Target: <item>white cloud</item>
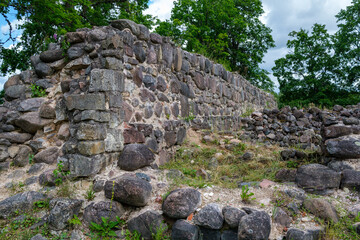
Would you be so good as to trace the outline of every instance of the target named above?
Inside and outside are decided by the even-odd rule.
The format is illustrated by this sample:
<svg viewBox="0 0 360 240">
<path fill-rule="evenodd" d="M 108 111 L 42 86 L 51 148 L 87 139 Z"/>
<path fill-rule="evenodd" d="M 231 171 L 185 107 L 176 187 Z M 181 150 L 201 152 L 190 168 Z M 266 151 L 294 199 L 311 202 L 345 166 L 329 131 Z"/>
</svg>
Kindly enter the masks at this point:
<svg viewBox="0 0 360 240">
<path fill-rule="evenodd" d="M 145 14 L 150 14 L 154 16 L 157 16 L 160 20 L 164 21 L 165 20 L 170 19 L 171 13 L 171 11 L 173 7 L 173 1 L 169 0 L 153 0 L 155 1 L 151 1 L 149 5 L 149 8 L 144 11 Z"/>
<path fill-rule="evenodd" d="M 20 25 L 24 23 L 24 20 L 20 19 L 22 20 L 14 19 L 15 20 L 11 21 L 11 24 L 13 31 L 17 29 L 17 25 Z M 9 30 L 10 30 L 10 26 L 7 24 L 0 26 L 0 30 L 2 34 L 8 34 Z"/>
<path fill-rule="evenodd" d="M 0 77 L 0 91 L 3 90 L 4 85 L 8 78 L 6 77 Z"/>
</svg>

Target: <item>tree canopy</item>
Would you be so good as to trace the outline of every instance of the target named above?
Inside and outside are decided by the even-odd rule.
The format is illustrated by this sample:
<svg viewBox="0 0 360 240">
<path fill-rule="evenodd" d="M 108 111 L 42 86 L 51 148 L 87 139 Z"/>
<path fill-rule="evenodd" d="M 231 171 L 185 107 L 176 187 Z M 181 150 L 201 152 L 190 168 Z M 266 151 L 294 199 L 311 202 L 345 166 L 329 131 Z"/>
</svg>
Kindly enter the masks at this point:
<svg viewBox="0 0 360 240">
<path fill-rule="evenodd" d="M 56 41 L 58 36 L 70 31 L 74 31 L 79 28 L 107 25 L 110 20 L 122 18 L 126 18 L 145 25 L 152 28 L 156 20 L 150 15 L 144 15 L 143 11 L 148 8 L 148 0 L 64 0 L 60 1 L 56 0 L 3 0 L 0 4 L 0 13 L 5 20 L 9 25 L 10 29 L 8 37 L 5 41 L 0 42 L 0 57 L 2 61 L 0 66 L 0 70 L 2 74 L 13 72 L 18 69 L 23 70 L 28 69 L 30 56 L 44 49 L 49 42 Z M 16 41 L 9 18 L 10 11 L 16 12 L 16 18 L 22 22 L 18 27 L 22 32 L 20 41 Z M 14 47 L 10 48 L 4 48 L 4 42 L 11 41 L 15 43 Z"/>
<path fill-rule="evenodd" d="M 263 62 L 264 55 L 270 47 L 274 47 L 274 41 L 271 35 L 271 29 L 265 26 L 259 19 L 263 12 L 262 4 L 260 0 L 180 0 L 174 3 L 170 20 L 164 22 L 160 22 L 156 30 L 159 34 L 173 37 L 176 42 L 190 52 L 196 52 L 207 56 L 225 65 L 229 71 L 238 71 L 255 85 L 268 90 L 272 90 L 274 85 L 268 76 L 268 72 L 258 66 Z"/>
<path fill-rule="evenodd" d="M 306 105 L 311 103 L 329 106 L 336 104 L 357 104 L 360 100 L 360 40 L 360 0 L 353 0 L 352 5 L 343 10 L 337 15 L 338 25 L 339 30 L 333 35 L 329 34 L 326 29 L 325 25 L 314 24 L 311 33 L 303 29 L 291 32 L 289 36 L 293 38 L 287 42 L 287 47 L 291 50 L 286 56 L 275 61 L 274 74 L 278 79 L 280 86 L 280 102 L 284 104 L 295 105 Z"/>
</svg>

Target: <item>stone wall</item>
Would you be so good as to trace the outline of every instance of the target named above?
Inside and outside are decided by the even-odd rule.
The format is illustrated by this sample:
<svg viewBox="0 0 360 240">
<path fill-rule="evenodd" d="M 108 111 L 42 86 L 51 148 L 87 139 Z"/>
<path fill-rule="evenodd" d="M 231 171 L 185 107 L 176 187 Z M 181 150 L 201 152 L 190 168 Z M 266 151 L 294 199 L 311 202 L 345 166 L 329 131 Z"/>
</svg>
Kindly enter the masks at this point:
<svg viewBox="0 0 360 240">
<path fill-rule="evenodd" d="M 52 156 L 47 163 L 55 163 L 58 156 L 65 164 L 65 168 L 69 168 L 73 177 L 86 177 L 96 174 L 110 161 L 117 159 L 126 144 L 139 143 L 144 144 L 157 154 L 157 165 L 167 161 L 174 145 L 182 144 L 186 136 L 186 130 L 191 124 L 194 128 L 238 131 L 242 125 L 240 115 L 246 111 L 276 107 L 276 102 L 272 96 L 253 86 L 239 74 L 226 71 L 224 67 L 200 55 L 187 52 L 178 47 L 168 38 L 150 32 L 146 27 L 127 20 L 115 20 L 109 26 L 90 29 L 80 29 L 65 36 L 69 46 L 65 52 L 58 44 L 50 44 L 48 50 L 31 58 L 33 69 L 11 77 L 4 86 L 6 102 L 0 108 L 2 161 L 10 162 L 15 161 L 17 165 L 26 165 L 25 156 L 35 153 L 35 161 L 44 161 L 40 155 Z M 48 94 L 46 98 L 31 98 L 30 83 L 45 88 Z M 19 153 L 23 156 L 17 161 Z M 13 154 L 8 150 L 13 147 Z"/>
</svg>

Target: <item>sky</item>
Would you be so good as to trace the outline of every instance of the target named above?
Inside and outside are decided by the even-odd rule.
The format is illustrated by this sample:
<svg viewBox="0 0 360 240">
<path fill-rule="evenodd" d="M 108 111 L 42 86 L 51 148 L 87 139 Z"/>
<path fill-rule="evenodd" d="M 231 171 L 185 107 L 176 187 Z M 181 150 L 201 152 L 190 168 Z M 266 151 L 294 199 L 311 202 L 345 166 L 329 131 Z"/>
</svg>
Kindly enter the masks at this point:
<svg viewBox="0 0 360 240">
<path fill-rule="evenodd" d="M 263 60 L 266 61 L 260 66 L 272 73 L 271 69 L 274 65 L 274 60 L 284 57 L 287 52 L 286 43 L 289 38 L 288 35 L 291 31 L 297 31 L 301 28 L 311 30 L 311 27 L 314 23 L 325 24 L 329 32 L 332 33 L 336 32 L 337 26 L 335 15 L 342 9 L 351 4 L 351 0 L 262 0 L 265 13 L 261 18 L 262 22 L 272 29 L 272 34 L 275 41 L 276 47 L 268 50 Z M 149 8 L 144 12 L 157 17 L 162 20 L 169 19 L 171 14 L 171 10 L 173 6 L 173 1 L 169 0 L 151 0 L 149 3 Z M 3 39 L 5 34 L 8 29 L 4 20 L 0 18 L 0 30 L 1 32 L 0 39 Z M 0 90 L 2 89 L 7 77 L 0 77 Z M 15 24 L 17 23 L 13 15 L 9 19 Z M 271 79 L 277 84 L 276 78 L 270 75 Z"/>
</svg>

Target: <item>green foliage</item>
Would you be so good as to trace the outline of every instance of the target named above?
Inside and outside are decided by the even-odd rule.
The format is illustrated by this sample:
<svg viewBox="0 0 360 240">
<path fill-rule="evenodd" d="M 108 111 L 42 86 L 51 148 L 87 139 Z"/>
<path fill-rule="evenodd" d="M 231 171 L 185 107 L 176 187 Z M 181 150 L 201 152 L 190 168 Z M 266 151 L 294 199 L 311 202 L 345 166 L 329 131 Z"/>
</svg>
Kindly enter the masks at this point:
<svg viewBox="0 0 360 240">
<path fill-rule="evenodd" d="M 73 218 L 69 220 L 69 223 L 72 227 L 81 226 L 82 224 L 81 220 L 80 220 L 76 214 L 74 214 Z"/>
<path fill-rule="evenodd" d="M 47 95 L 45 89 L 41 87 L 34 84 L 32 84 L 30 85 L 31 93 L 31 97 L 35 98 L 38 97 L 45 97 Z"/>
<path fill-rule="evenodd" d="M 244 110 L 246 111 L 239 116 L 242 117 L 243 117 L 243 118 L 251 116 L 251 115 L 255 110 L 252 108 L 248 107 Z"/>
<path fill-rule="evenodd" d="M 29 154 L 29 164 L 31 165 L 33 162 L 34 154 Z"/>
<path fill-rule="evenodd" d="M 245 151 L 247 146 L 246 145 L 245 143 L 240 143 L 236 145 L 233 149 L 233 153 L 236 155 L 240 155 L 244 154 L 244 150 Z"/>
<path fill-rule="evenodd" d="M 191 114 L 189 114 L 189 116 L 182 118 L 185 120 L 183 121 L 190 122 L 195 119 L 195 116 Z"/>
<path fill-rule="evenodd" d="M 242 187 L 240 196 L 243 202 L 251 202 L 249 201 L 254 200 L 257 198 L 250 198 L 255 194 L 251 192 L 250 191 L 250 190 L 248 186 L 249 185 L 243 185 Z"/>
<path fill-rule="evenodd" d="M 167 228 L 166 224 L 160 224 L 160 226 L 156 228 L 156 229 L 155 233 L 152 233 L 152 236 L 153 240 L 170 240 L 170 237 L 167 235 L 166 234 Z"/>
<path fill-rule="evenodd" d="M 55 184 L 57 185 L 61 185 L 63 183 L 63 179 L 67 177 L 66 176 L 70 174 L 70 171 L 64 171 L 64 166 L 62 161 L 59 161 L 57 165 L 57 170 L 56 168 L 53 172 L 55 179 Z"/>
<path fill-rule="evenodd" d="M 229 71 L 238 71 L 254 84 L 264 89 L 272 90 L 273 84 L 265 70 L 258 67 L 262 62 L 262 58 L 270 47 L 274 47 L 274 43 L 271 33 L 271 29 L 265 26 L 259 19 L 263 12 L 262 4 L 260 0 L 247 0 L 243 1 L 231 0 L 218 0 L 214 1 L 206 0 L 182 0 L 174 3 L 170 20 L 163 22 L 158 21 L 159 26 L 155 29 L 159 34 L 173 37 L 179 46 L 184 46 L 187 51 L 200 53 L 225 65 Z"/>
<path fill-rule="evenodd" d="M 275 61 L 274 74 L 278 79 L 280 86 L 280 92 L 279 96 L 280 106 L 284 105 L 296 106 L 300 107 L 307 106 L 312 103 L 322 106 L 331 106 L 335 104 L 346 105 L 360 103 L 360 48 L 358 42 L 360 35 L 359 31 L 360 25 L 358 14 L 360 10 L 360 0 L 353 0 L 352 5 L 343 10 L 337 15 L 339 31 L 333 35 L 329 34 L 324 25 L 314 24 L 311 32 L 303 29 L 289 33 L 291 39 L 287 43 L 287 47 L 291 50 L 286 56 Z"/>
<path fill-rule="evenodd" d="M 93 200 L 95 197 L 95 192 L 93 190 L 93 186 L 91 185 L 84 195 L 85 199 L 87 199 L 89 201 Z"/>
<path fill-rule="evenodd" d="M 47 200 L 45 201 L 38 201 L 34 202 L 34 206 L 39 209 L 43 209 L 47 208 L 45 209 L 49 208 L 49 201 Z"/>
<path fill-rule="evenodd" d="M 6 90 L 1 90 L 0 93 L 0 105 L 4 103 L 5 91 Z"/>
<path fill-rule="evenodd" d="M 121 224 L 121 220 L 117 215 L 116 219 L 117 219 L 116 221 L 112 221 L 105 217 L 101 217 L 102 221 L 101 224 L 97 224 L 93 222 L 91 222 L 90 228 L 91 230 L 96 232 L 99 237 L 115 237 L 117 236 L 114 230 L 113 229 L 117 227 Z"/>
<path fill-rule="evenodd" d="M 49 42 L 58 42 L 61 40 L 58 36 L 65 34 L 67 32 L 74 31 L 79 28 L 108 25 L 108 21 L 116 19 L 123 18 L 129 19 L 142 24 L 150 28 L 154 25 L 155 18 L 150 15 L 143 14 L 143 11 L 148 8 L 148 0 L 139 0 L 135 1 L 125 0 L 111 0 L 107 1 L 99 0 L 61 0 L 63 1 L 49 0 L 45 1 L 41 0 L 5 0 L 0 5 L 0 13 L 5 20 L 9 24 L 10 30 L 8 34 L 8 39 L 0 43 L 0 58 L 3 60 L 0 66 L 1 73 L 5 74 L 11 72 L 15 72 L 17 69 L 24 70 L 28 68 L 30 64 L 30 57 L 34 54 L 45 50 Z M 10 14 L 15 14 L 17 19 L 22 21 L 15 29 L 22 30 L 20 41 L 16 41 L 15 30 L 11 27 L 9 19 Z M 3 44 L 9 41 L 15 43 L 13 48 L 5 48 Z"/>
</svg>

